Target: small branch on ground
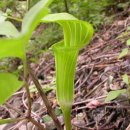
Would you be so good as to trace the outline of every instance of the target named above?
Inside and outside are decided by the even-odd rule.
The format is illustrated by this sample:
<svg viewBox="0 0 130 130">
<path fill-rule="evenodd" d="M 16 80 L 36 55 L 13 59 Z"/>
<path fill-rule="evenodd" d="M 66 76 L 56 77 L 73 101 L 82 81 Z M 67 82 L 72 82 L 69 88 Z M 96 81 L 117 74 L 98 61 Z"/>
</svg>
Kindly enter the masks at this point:
<svg viewBox="0 0 130 130">
<path fill-rule="evenodd" d="M 39 130 L 47 130 L 43 127 L 45 126 L 43 126 L 32 118 L 33 117 L 28 117 L 27 119 L 31 122 L 36 126 L 37 126 Z"/>
<path fill-rule="evenodd" d="M 25 114 L 18 109 L 8 103 L 5 103 L 6 107 L 8 107 L 8 108 L 13 110 L 19 114 L 21 115 Z"/>
<path fill-rule="evenodd" d="M 41 86 L 37 79 L 33 73 L 29 65 L 28 67 L 29 73 L 38 91 L 41 97 L 47 108 L 48 113 L 49 113 L 53 120 L 56 126 L 57 130 L 62 130 L 62 127 L 59 121 L 52 108 L 44 92 L 43 91 Z"/>
</svg>

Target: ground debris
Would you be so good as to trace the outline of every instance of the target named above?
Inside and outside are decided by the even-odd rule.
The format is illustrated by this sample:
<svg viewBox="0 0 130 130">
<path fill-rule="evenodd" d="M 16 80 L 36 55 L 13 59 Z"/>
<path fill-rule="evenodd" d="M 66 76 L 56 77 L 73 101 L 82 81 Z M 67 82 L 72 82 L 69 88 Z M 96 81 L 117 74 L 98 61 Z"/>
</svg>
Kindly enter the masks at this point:
<svg viewBox="0 0 130 130">
<path fill-rule="evenodd" d="M 72 115 L 72 123 L 74 127 L 74 130 L 123 130 L 128 129 L 128 125 L 130 124 L 130 105 L 128 99 L 126 95 L 115 100 L 111 102 L 105 102 L 105 99 L 109 91 L 114 90 L 122 89 L 127 87 L 123 82 L 121 76 L 126 73 L 126 74 L 130 75 L 130 59 L 129 54 L 123 58 L 119 59 L 119 55 L 122 49 L 127 47 L 126 44 L 127 39 L 130 37 L 130 30 L 127 34 L 127 37 L 124 33 L 130 25 L 130 16 L 126 19 L 121 21 L 115 21 L 112 25 L 108 25 L 104 26 L 100 32 L 96 33 L 90 45 L 83 49 L 80 53 L 76 70 L 75 85 L 75 102 L 73 106 Z M 40 81 L 41 85 L 50 85 L 51 87 L 55 87 L 55 74 L 54 59 L 52 53 L 47 53 L 42 55 L 38 64 L 31 63 L 31 67 L 33 68 L 35 74 Z M 25 90 L 22 89 L 14 94 L 14 96 L 7 102 L 15 107 L 12 112 L 9 107 L 5 106 L 7 105 L 0 106 L 0 119 L 10 118 L 12 114 L 16 118 L 22 115 L 19 113 L 26 113 L 27 106 L 27 102 Z M 50 121 L 47 123 L 43 122 L 42 117 L 48 114 L 45 106 L 42 102 L 39 96 L 36 91 L 31 92 L 31 96 L 33 103 L 33 109 L 32 114 L 35 119 L 40 122 L 47 127 L 55 129 L 54 124 Z M 55 89 L 46 93 L 53 108 L 59 107 L 56 101 Z M 35 129 L 35 126 L 26 122 L 22 122 L 22 124 L 13 124 L 17 130 L 20 126 L 22 130 L 27 126 L 31 127 L 31 129 Z M 21 112 L 15 112 L 16 109 Z M 60 115 L 63 121 L 62 114 Z M 31 80 L 29 81 L 30 85 L 31 85 Z"/>
</svg>

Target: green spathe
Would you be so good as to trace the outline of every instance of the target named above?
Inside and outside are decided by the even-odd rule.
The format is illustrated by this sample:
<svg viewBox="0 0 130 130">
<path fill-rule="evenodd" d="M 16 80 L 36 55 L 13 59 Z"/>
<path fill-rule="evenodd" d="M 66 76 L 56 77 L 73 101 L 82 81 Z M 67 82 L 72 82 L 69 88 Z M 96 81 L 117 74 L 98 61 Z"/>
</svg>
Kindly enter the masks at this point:
<svg viewBox="0 0 130 130">
<path fill-rule="evenodd" d="M 54 51 L 56 66 L 56 85 L 57 95 L 58 101 L 62 109 L 64 117 L 66 128 L 66 130 L 71 130 L 71 110 L 74 98 L 74 80 L 76 65 L 78 54 L 80 49 L 89 43 L 93 35 L 93 28 L 89 23 L 79 20 L 73 16 L 69 14 L 65 13 L 59 13 L 57 14 L 52 14 L 45 16 L 42 20 L 42 22 L 55 22 L 62 26 L 64 34 L 64 40 L 52 46 L 53 51 Z"/>
<path fill-rule="evenodd" d="M 57 91 L 57 97 L 60 104 L 63 109 L 66 105 L 68 107 L 70 106 L 71 108 L 73 100 L 74 84 L 74 77 L 76 65 L 77 58 L 79 50 L 78 48 L 72 48 L 74 47 L 68 48 L 67 48 L 63 46 L 62 47 L 63 42 L 57 44 L 52 47 L 55 55 L 56 67 L 56 75 Z M 62 46 L 59 46 L 60 45 Z"/>
</svg>

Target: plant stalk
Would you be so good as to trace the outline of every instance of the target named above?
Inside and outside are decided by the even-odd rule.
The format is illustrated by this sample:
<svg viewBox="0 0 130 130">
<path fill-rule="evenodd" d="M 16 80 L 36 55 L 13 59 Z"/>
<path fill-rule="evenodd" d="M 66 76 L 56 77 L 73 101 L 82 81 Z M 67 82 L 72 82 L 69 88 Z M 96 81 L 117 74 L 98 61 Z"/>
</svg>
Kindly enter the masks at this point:
<svg viewBox="0 0 130 130">
<path fill-rule="evenodd" d="M 28 104 L 28 110 L 27 117 L 31 117 L 31 111 L 32 103 L 30 94 L 28 82 L 27 83 L 28 77 L 28 68 L 27 63 L 26 54 L 23 61 L 24 61 L 23 65 L 24 63 L 24 86 L 27 94 Z"/>
<path fill-rule="evenodd" d="M 67 0 L 64 0 L 65 9 L 68 14 L 69 12 L 68 4 Z"/>
<path fill-rule="evenodd" d="M 66 130 L 72 130 L 71 121 L 71 108 L 67 110 L 68 111 L 63 110 L 64 119 Z"/>
<path fill-rule="evenodd" d="M 18 122 L 26 119 L 25 117 L 21 118 L 17 118 L 7 119 L 0 119 L 0 125 L 10 123 Z"/>
<path fill-rule="evenodd" d="M 30 5 L 31 1 L 29 0 L 27 0 L 27 12 L 30 8 Z"/>
</svg>

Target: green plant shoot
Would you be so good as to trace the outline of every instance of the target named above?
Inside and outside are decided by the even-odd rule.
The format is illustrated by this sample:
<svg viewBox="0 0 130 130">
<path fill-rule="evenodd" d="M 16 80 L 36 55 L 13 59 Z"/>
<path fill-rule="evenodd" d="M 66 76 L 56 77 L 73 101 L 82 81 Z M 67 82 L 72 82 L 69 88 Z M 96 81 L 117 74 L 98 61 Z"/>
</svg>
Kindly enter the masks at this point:
<svg viewBox="0 0 130 130">
<path fill-rule="evenodd" d="M 74 98 L 74 78 L 76 65 L 77 59 L 78 54 L 80 49 L 89 43 L 93 35 L 93 28 L 89 23 L 79 20 L 71 15 L 66 13 L 60 13 L 56 14 L 51 14 L 46 16 L 41 20 L 44 22 L 55 22 L 59 24 L 63 27 L 64 36 L 64 40 L 52 46 L 53 51 L 54 51 L 56 66 L 56 75 L 57 95 L 58 101 L 60 105 L 63 112 L 66 128 L 66 130 L 71 130 L 71 110 Z"/>
<path fill-rule="evenodd" d="M 0 35 L 3 35 L 7 37 L 8 38 L 1 38 L 0 41 L 0 59 L 7 57 L 17 57 L 21 59 L 22 59 L 24 66 L 24 73 L 25 77 L 27 75 L 26 60 L 26 44 L 28 43 L 33 31 L 40 22 L 40 21 L 44 16 L 48 14 L 48 10 L 47 8 L 52 1 L 53 0 L 41 0 L 27 12 L 24 18 L 23 19 L 21 32 L 18 31 L 13 24 L 7 21 L 4 21 L 0 22 Z M 17 90 L 22 86 L 23 82 L 19 81 L 18 80 L 13 74 L 5 73 L 0 73 L 0 79 L 1 83 L 0 88 L 0 104 L 2 104 Z M 8 80 L 9 82 L 5 81 Z M 2 92 L 5 91 L 6 89 L 6 92 Z M 3 79 L 4 77 L 4 81 Z"/>
</svg>

